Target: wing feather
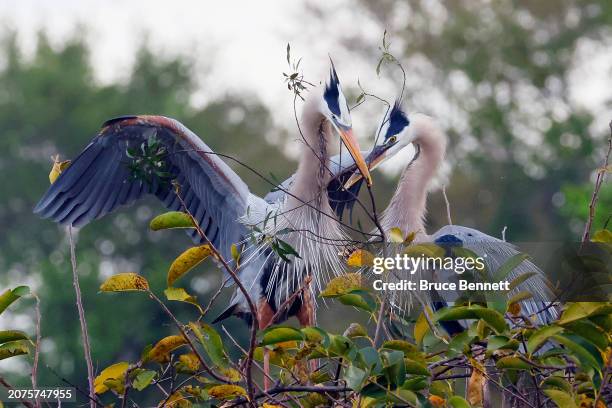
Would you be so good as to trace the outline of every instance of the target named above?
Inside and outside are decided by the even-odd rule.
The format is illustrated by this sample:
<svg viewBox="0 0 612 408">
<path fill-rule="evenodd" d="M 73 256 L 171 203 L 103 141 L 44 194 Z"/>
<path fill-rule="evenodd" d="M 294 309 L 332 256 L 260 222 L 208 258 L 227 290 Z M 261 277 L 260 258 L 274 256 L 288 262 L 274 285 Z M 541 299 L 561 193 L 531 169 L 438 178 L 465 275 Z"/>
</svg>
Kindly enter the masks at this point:
<svg viewBox="0 0 612 408">
<path fill-rule="evenodd" d="M 83 226 L 113 211 L 119 207 L 129 205 L 147 194 L 154 194 L 170 210 L 182 210 L 181 205 L 171 182 L 158 176 L 151 179 L 135 178 L 130 166 L 135 160 L 128 153 L 128 149 L 142 150 L 143 146 L 150 146 L 156 139 L 163 148 L 163 165 L 174 181 L 178 182 L 186 205 L 189 210 L 211 236 L 208 237 L 227 259 L 231 259 L 231 244 L 240 241 L 245 233 L 245 227 L 237 220 L 245 214 L 249 192 L 248 188 L 233 170 L 224 162 L 196 135 L 177 121 L 159 116 L 129 116 L 109 121 L 82 152 L 48 190 L 34 209 L 35 213 L 65 225 Z M 190 234 L 196 243 L 201 240 L 191 230 Z"/>
</svg>

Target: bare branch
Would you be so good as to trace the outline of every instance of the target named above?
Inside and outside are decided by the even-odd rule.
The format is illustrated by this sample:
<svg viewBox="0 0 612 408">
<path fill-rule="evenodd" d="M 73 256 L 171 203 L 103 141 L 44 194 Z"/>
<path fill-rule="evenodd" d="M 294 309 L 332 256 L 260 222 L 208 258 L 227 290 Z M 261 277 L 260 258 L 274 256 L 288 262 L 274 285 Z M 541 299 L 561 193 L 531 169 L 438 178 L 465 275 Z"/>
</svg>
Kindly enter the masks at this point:
<svg viewBox="0 0 612 408">
<path fill-rule="evenodd" d="M 609 165 L 609 160 L 612 149 L 612 120 L 609 124 L 610 130 L 610 135 L 608 139 L 608 146 L 603 165 L 599 170 L 598 168 L 594 189 L 589 206 L 589 214 L 582 237 L 581 248 L 583 247 L 585 243 L 589 241 L 592 224 L 595 216 L 595 209 L 599 194 L 600 189 L 605 179 L 607 170 Z"/>
<path fill-rule="evenodd" d="M 91 356 L 91 351 L 86 319 L 82 301 L 81 292 L 79 284 L 76 256 L 72 230 L 72 226 L 69 226 L 68 229 L 73 277 L 73 285 L 75 289 L 76 297 L 76 302 L 82 334 L 83 346 L 84 354 L 87 366 L 90 406 L 90 408 L 94 408 L 95 406 L 94 375 L 93 364 Z"/>
<path fill-rule="evenodd" d="M 37 378 L 39 358 L 40 351 L 41 335 L 41 322 L 40 301 L 39 297 L 34 293 L 31 294 L 35 298 L 36 304 L 35 302 L 36 323 L 35 327 L 36 333 L 35 350 L 34 355 L 34 359 L 32 367 L 31 378 L 32 388 L 37 390 Z M 41 406 L 39 397 L 36 400 L 36 408 L 40 408 Z"/>
<path fill-rule="evenodd" d="M 442 194 L 445 202 L 447 215 L 447 220 L 449 225 L 453 225 L 451 216 L 451 212 L 450 205 L 446 192 L 446 186 L 444 185 L 442 185 Z"/>
</svg>

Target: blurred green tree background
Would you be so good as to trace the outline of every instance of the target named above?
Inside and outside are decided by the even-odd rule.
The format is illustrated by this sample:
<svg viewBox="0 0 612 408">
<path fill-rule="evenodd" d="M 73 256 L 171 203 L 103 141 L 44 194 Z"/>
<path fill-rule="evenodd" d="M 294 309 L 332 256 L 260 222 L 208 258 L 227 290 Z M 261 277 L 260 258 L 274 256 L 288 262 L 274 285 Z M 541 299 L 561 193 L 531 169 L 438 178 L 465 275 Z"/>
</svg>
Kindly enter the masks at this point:
<svg viewBox="0 0 612 408">
<path fill-rule="evenodd" d="M 354 12 L 367 13 L 388 29 L 390 40 L 401 44 L 401 53 L 394 52 L 407 70 L 406 107 L 418 107 L 439 118 L 450 136 L 449 157 L 452 168 L 447 183 L 454 221 L 497 236 L 506 224 L 510 240 L 579 240 L 592 188 L 591 174 L 601 163 L 607 134 L 592 134 L 593 115 L 573 103 L 569 95 L 571 60 L 580 41 L 609 42 L 612 22 L 612 4 L 608 1 L 452 1 L 433 9 L 428 1 L 405 2 L 363 0 Z M 51 156 L 59 153 L 62 159 L 74 157 L 88 142 L 105 119 L 124 114 L 160 114 L 176 118 L 202 137 L 214 151 L 233 155 L 267 174 L 270 168 L 280 180 L 291 173 L 296 165 L 283 155 L 283 145 L 271 145 L 263 136 L 272 130 L 285 140 L 284 131 L 274 127 L 266 108 L 256 99 L 232 94 L 196 110 L 188 101 L 200 84 L 194 83 L 193 60 L 161 58 L 143 45 L 132 70 L 118 83 L 103 86 L 95 82 L 86 44 L 77 38 L 53 48 L 42 33 L 33 59 L 22 57 L 13 34 L 7 33 L 0 51 L 0 167 L 2 178 L 0 185 L 0 288 L 29 283 L 41 298 L 43 343 L 39 384 L 61 384 L 54 372 L 84 387 L 86 375 L 64 229 L 36 217 L 30 212 L 47 187 Z M 112 361 L 136 359 L 143 347 L 173 331 L 167 320 L 151 302 L 139 295 L 117 297 L 97 293 L 100 282 L 111 274 L 126 271 L 142 272 L 158 293 L 163 287 L 168 264 L 189 243 L 186 235 L 178 240 L 176 232 L 148 233 L 147 222 L 162 206 L 150 199 L 90 225 L 78 233 L 77 254 L 95 364 L 98 371 Z M 221 275 L 210 266 L 191 275 L 190 290 L 204 300 L 217 290 Z M 601 228 L 612 212 L 612 190 L 609 183 L 603 187 L 594 227 Z M 432 229 L 447 222 L 441 194 L 434 194 L 429 207 Z M 383 209 L 397 181 L 378 175 L 375 190 Z M 264 194 L 270 186 L 245 169 L 230 163 L 256 193 Z M 28 384 L 29 368 L 22 357 L 23 365 L 13 366 L 7 378 L 16 385 Z M 12 318 L 32 334 L 32 303 L 23 306 Z M 377 49 L 361 51 L 376 67 Z M 233 318 L 228 324 L 237 333 L 247 334 Z M 184 306 L 169 305 L 181 316 Z M 446 120 L 442 104 L 454 119 Z M 347 46 L 359 49 L 359 40 Z M 279 71 L 279 93 L 282 85 Z"/>
<path fill-rule="evenodd" d="M 39 384 L 62 384 L 54 372 L 82 386 L 86 384 L 86 370 L 82 362 L 81 337 L 73 291 L 67 237 L 63 228 L 32 215 L 32 208 L 49 185 L 47 176 L 55 153 L 63 159 L 75 157 L 88 142 L 106 119 L 125 114 L 155 113 L 177 118 L 203 138 L 217 152 L 229 154 L 256 167 L 264 157 L 266 166 L 287 176 L 295 165 L 281 153 L 281 148 L 261 140 L 272 126 L 268 112 L 257 101 L 232 97 L 212 102 L 202 109 L 190 108 L 189 99 L 196 88 L 193 78 L 193 64 L 184 60 L 164 60 L 144 47 L 139 51 L 135 65 L 122 83 L 102 87 L 94 82 L 86 45 L 77 39 L 55 49 L 50 46 L 45 36 L 41 33 L 35 55 L 30 61 L 21 57 L 13 35 L 7 38 L 0 52 L 7 63 L 0 74 L 0 148 L 2 152 L 0 167 L 5 174 L 0 196 L 0 224 L 3 230 L 0 254 L 0 287 L 13 287 L 20 282 L 30 284 L 41 299 L 43 343 Z M 136 358 L 145 345 L 171 333 L 172 328 L 156 305 L 144 296 L 130 296 L 119 299 L 96 293 L 105 276 L 124 271 L 137 271 L 144 274 L 158 292 L 163 291 L 168 265 L 191 242 L 185 233 L 148 233 L 148 221 L 162 209 L 156 199 L 150 199 L 97 222 L 78 232 L 77 252 L 79 272 L 96 368 L 100 370 L 111 360 Z M 221 283 L 221 275 L 211 264 L 205 273 L 194 274 L 190 287 L 202 299 L 215 292 Z M 256 193 L 264 193 L 271 187 L 249 171 L 230 163 Z M 8 376 L 15 385 L 27 385 L 29 368 L 25 366 Z M 32 303 L 24 303 L 25 316 L 13 315 L 19 321 L 32 319 Z M 218 312 L 224 308 L 222 301 L 216 305 Z M 186 308 L 178 306 L 176 312 L 180 315 Z M 231 320 L 229 327 L 243 323 Z"/>
</svg>

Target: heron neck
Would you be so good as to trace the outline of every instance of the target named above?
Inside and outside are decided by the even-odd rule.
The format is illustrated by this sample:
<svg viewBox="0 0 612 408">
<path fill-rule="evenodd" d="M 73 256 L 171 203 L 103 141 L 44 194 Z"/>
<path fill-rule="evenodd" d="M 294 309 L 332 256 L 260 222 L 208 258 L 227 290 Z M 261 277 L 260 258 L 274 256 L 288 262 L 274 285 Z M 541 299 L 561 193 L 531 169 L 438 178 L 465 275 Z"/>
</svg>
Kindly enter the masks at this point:
<svg viewBox="0 0 612 408">
<path fill-rule="evenodd" d="M 383 215 L 383 225 L 386 230 L 398 226 L 404 234 L 416 231 L 418 240 L 427 240 L 427 235 L 425 227 L 426 213 L 426 205 L 429 186 L 439 167 L 445 154 L 446 139 L 443 133 L 432 124 L 428 123 L 422 128 L 416 130 L 417 134 L 414 142 L 420 146 L 420 154 L 418 158 L 404 169 L 396 190 L 389 205 Z"/>
<path fill-rule="evenodd" d="M 304 115 L 302 126 L 304 139 L 301 149 L 301 155 L 294 182 L 290 190 L 292 201 L 301 201 L 296 205 L 303 205 L 303 202 L 308 202 L 313 205 L 317 205 L 313 200 L 320 201 L 322 195 L 326 193 L 326 181 L 329 177 L 328 166 L 329 168 L 329 158 L 328 147 L 331 130 L 331 125 L 321 114 L 311 117 Z"/>
</svg>

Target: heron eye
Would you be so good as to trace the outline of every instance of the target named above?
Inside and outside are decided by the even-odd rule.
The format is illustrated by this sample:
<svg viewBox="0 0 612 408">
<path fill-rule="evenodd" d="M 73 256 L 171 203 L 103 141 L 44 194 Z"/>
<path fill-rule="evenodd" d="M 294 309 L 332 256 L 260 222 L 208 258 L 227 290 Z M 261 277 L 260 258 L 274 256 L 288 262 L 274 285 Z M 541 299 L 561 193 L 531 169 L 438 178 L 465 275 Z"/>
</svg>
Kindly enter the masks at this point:
<svg viewBox="0 0 612 408">
<path fill-rule="evenodd" d="M 396 142 L 397 141 L 397 137 L 395 136 L 391 136 L 387 141 L 387 143 L 392 144 Z"/>
</svg>

